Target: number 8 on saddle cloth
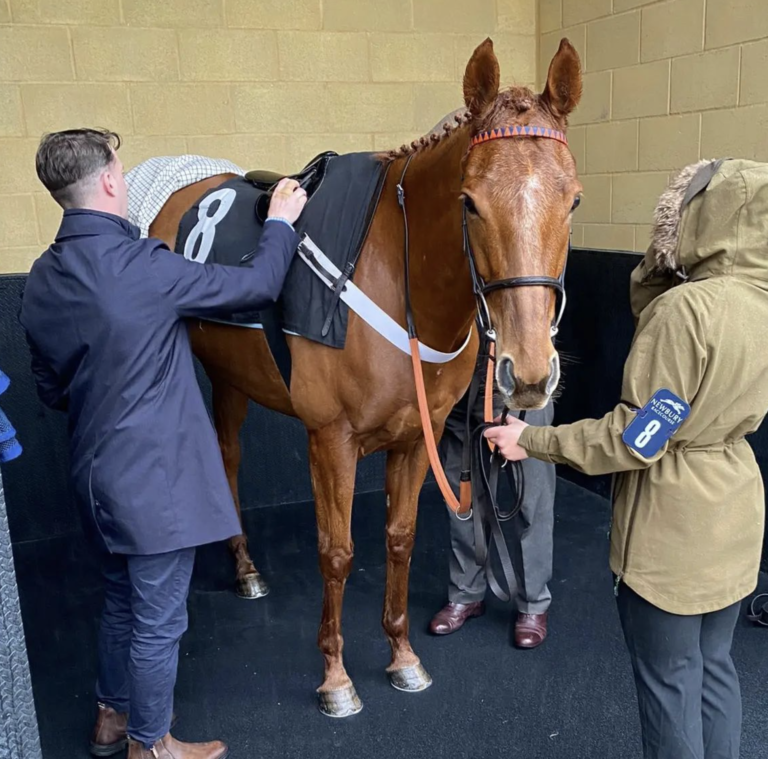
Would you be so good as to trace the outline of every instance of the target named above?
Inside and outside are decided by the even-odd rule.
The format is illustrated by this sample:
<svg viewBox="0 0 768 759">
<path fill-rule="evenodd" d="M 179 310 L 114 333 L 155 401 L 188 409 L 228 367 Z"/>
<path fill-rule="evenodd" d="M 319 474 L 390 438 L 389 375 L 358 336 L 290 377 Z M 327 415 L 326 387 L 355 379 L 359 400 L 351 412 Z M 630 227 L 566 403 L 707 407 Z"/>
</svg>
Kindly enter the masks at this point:
<svg viewBox="0 0 768 759">
<path fill-rule="evenodd" d="M 339 156 L 329 151 L 320 155 L 298 174 L 292 176 L 307 190 L 308 201 L 295 227 L 299 235 L 307 234 L 337 268 L 351 279 L 386 177 L 386 169 L 374 153 L 356 153 Z M 273 172 L 255 171 L 226 181 L 204 194 L 185 214 L 180 223 L 175 250 L 190 261 L 247 267 L 257 251 L 273 189 L 282 176 Z M 267 328 L 267 321 L 272 322 L 277 332 L 296 334 L 329 347 L 344 348 L 348 317 L 348 306 L 297 256 L 290 268 L 277 307 L 261 313 L 223 315 L 222 320 L 235 325 Z"/>
</svg>

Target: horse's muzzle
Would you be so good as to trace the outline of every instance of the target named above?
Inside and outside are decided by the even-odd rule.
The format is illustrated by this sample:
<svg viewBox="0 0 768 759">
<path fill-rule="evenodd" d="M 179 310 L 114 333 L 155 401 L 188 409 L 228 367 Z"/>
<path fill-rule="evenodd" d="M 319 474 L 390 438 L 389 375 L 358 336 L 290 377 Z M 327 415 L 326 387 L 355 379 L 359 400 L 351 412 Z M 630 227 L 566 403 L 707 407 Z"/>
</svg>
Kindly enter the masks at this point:
<svg viewBox="0 0 768 759">
<path fill-rule="evenodd" d="M 514 362 L 510 356 L 501 356 L 498 361 L 496 373 L 497 384 L 508 407 L 517 410 L 544 408 L 560 382 L 560 366 L 559 357 L 556 352 L 549 362 L 549 371 L 547 375 L 537 382 L 527 384 L 516 375 Z"/>
</svg>

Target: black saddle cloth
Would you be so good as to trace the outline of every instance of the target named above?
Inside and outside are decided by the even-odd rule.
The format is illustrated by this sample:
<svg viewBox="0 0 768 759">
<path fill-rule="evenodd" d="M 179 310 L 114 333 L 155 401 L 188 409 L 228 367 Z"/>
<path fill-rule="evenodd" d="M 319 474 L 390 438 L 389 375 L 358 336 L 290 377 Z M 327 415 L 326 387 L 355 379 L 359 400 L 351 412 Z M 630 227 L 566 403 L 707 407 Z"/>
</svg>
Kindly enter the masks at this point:
<svg viewBox="0 0 768 759">
<path fill-rule="evenodd" d="M 332 152 L 319 156 L 295 177 L 308 191 L 308 201 L 295 229 L 300 235 L 307 234 L 339 269 L 351 278 L 380 196 L 387 170 L 374 153 L 356 153 L 339 156 Z M 181 220 L 175 250 L 190 260 L 234 266 L 247 265 L 257 246 L 263 230 L 264 213 L 273 181 L 280 175 L 270 175 L 265 182 L 265 172 L 257 172 L 253 181 L 239 176 L 204 194 Z M 348 307 L 297 256 L 289 270 L 282 294 L 273 316 L 267 313 L 234 314 L 225 320 L 234 324 L 266 326 L 270 318 L 275 318 L 283 331 L 293 333 L 330 347 L 344 348 L 348 318 Z"/>
</svg>

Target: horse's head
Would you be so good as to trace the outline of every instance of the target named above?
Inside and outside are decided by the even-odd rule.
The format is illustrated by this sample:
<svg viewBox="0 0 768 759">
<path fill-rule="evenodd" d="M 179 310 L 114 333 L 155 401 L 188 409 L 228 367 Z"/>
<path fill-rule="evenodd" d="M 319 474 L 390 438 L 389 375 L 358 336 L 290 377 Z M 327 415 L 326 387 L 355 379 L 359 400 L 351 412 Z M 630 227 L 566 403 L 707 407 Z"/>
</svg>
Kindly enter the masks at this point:
<svg viewBox="0 0 768 759">
<path fill-rule="evenodd" d="M 539 276 L 558 278 L 564 270 L 568 247 L 572 212 L 578 204 L 581 189 L 573 156 L 566 145 L 556 140 L 523 136 L 506 139 L 490 139 L 471 148 L 464 159 L 462 191 L 470 243 L 475 257 L 478 272 L 486 284 L 523 277 Z M 510 408 L 531 409 L 544 407 L 560 381 L 560 364 L 552 340 L 558 297 L 553 286 L 519 283 L 487 292 L 487 302 L 497 339 L 496 382 Z M 536 126 L 565 132 L 568 115 L 579 103 L 582 87 L 581 66 L 577 51 L 564 39 L 551 63 L 544 91 L 537 96 L 525 87 L 499 91 L 499 65 L 490 40 L 486 40 L 475 51 L 466 68 L 463 85 L 466 105 L 470 112 L 472 136 L 512 126 Z"/>
</svg>

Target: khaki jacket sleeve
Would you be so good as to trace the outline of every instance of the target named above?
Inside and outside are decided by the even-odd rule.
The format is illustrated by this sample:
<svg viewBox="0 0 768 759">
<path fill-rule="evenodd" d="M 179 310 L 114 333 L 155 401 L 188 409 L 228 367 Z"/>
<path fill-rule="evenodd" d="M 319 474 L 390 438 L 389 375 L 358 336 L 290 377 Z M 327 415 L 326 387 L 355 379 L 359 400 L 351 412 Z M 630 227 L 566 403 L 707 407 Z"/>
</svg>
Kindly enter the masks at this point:
<svg viewBox="0 0 768 759">
<path fill-rule="evenodd" d="M 656 303 L 644 313 L 624 370 L 622 402 L 601 419 L 589 419 L 557 427 L 527 427 L 521 437 L 519 443 L 532 457 L 555 463 L 566 464 L 586 474 L 595 475 L 646 468 L 666 452 L 669 442 L 652 458 L 644 458 L 625 444 L 622 439 L 623 432 L 636 416 L 635 410 L 643 407 L 658 390 L 666 388 L 693 406 L 706 367 L 707 353 L 704 326 L 681 288 L 675 296 Z"/>
<path fill-rule="evenodd" d="M 659 270 L 656 264 L 654 251 L 651 245 L 647 250 L 641 261 L 633 271 L 630 278 L 630 303 L 636 326 L 642 312 L 656 298 L 676 285 L 676 277 L 673 272 Z"/>
</svg>

